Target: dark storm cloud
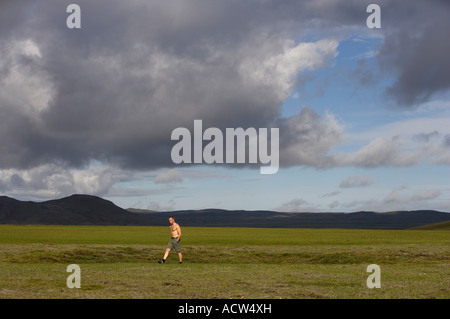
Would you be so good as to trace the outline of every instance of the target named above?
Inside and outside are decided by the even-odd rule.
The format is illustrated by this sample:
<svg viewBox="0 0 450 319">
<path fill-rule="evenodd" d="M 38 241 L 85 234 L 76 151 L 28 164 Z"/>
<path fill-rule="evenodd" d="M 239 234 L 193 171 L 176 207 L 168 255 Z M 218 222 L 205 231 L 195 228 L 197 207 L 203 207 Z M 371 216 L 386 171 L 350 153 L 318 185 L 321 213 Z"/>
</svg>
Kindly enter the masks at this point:
<svg viewBox="0 0 450 319">
<path fill-rule="evenodd" d="M 178 126 L 191 127 L 194 119 L 202 119 L 207 126 L 226 127 L 255 127 L 266 126 L 278 115 L 283 99 L 279 92 L 289 78 L 289 74 L 266 74 L 274 78 L 267 82 L 260 74 L 251 72 L 271 57 L 284 54 L 287 38 L 276 34 L 281 22 L 275 16 L 284 14 L 285 8 L 272 12 L 273 6 L 256 6 L 252 11 L 248 2 L 173 1 L 139 2 L 79 2 L 82 9 L 82 29 L 70 31 L 65 25 L 67 2 L 36 2 L 32 9 L 25 2 L 21 12 L 31 18 L 21 24 L 3 31 L 1 40 L 4 53 L 1 65 L 4 91 L 0 98 L 3 123 L 1 142 L 3 153 L 0 163 L 2 167 L 27 168 L 49 162 L 60 161 L 72 166 L 81 166 L 93 159 L 107 161 L 127 167 L 154 167 L 170 165 L 171 131 Z M 45 78 L 31 92 L 18 90 L 30 86 L 30 78 Z M 31 96 L 25 101 L 16 100 L 7 90 L 8 86 L 16 90 L 15 95 Z M 274 71 L 270 68 L 258 70 L 263 74 Z M 44 91 L 40 97 L 40 101 L 33 94 L 37 91 Z M 13 15 L 18 9 L 6 7 Z M 312 57 L 319 62 L 321 57 Z"/>
<path fill-rule="evenodd" d="M 450 90 L 450 44 L 447 39 L 450 28 L 450 1 L 427 1 L 389 2 L 386 6 L 384 11 L 387 22 L 382 25 L 386 29 L 384 43 L 379 52 L 379 59 L 381 66 L 384 71 L 390 70 L 394 71 L 395 80 L 392 86 L 387 89 L 387 94 L 395 99 L 398 105 L 406 107 L 414 107 L 429 100 L 433 95 Z"/>
<path fill-rule="evenodd" d="M 394 84 L 388 89 L 388 93 L 396 98 L 399 105 L 406 106 L 413 106 L 427 101 L 436 93 L 448 91 L 450 87 L 450 42 L 446 40 L 444 35 L 450 30 L 450 8 L 446 7 L 443 12 L 436 12 L 436 15 L 431 19 L 437 19 L 431 24 L 428 23 L 415 32 L 415 28 L 408 30 L 399 30 L 397 35 L 389 35 L 386 39 L 385 44 L 381 52 L 383 61 L 388 67 L 394 67 L 398 72 L 398 76 Z M 403 52 L 402 55 L 394 52 Z"/>
<path fill-rule="evenodd" d="M 386 75 L 392 76 L 393 82 L 383 92 L 387 102 L 392 102 L 401 107 L 414 108 L 440 94 L 450 91 L 450 61 L 448 57 L 450 53 L 450 45 L 447 39 L 450 26 L 450 2 L 435 0 L 428 1 L 418 0 L 413 0 L 405 2 L 392 0 L 375 2 L 381 6 L 381 29 L 367 31 L 364 36 L 370 36 L 376 34 L 382 39 L 380 47 L 376 49 L 376 68 L 370 67 L 368 61 L 372 61 L 372 55 L 368 59 L 361 57 L 357 63 L 356 71 L 349 75 L 358 79 L 360 84 L 371 86 L 376 85 L 376 82 L 384 80 Z"/>
<path fill-rule="evenodd" d="M 281 165 L 300 165 L 325 166 L 317 161 L 339 141 L 340 128 L 330 116 L 321 116 L 308 108 L 288 119 L 279 119 L 281 106 L 303 70 L 314 70 L 331 65 L 336 53 L 337 39 L 342 38 L 346 27 L 365 27 L 367 1 L 191 1 L 77 1 L 82 11 L 80 30 L 71 30 L 66 27 L 66 8 L 70 1 L 3 1 L 0 5 L 0 152 L 0 168 L 28 168 L 50 163 L 80 167 L 95 159 L 128 168 L 150 168 L 171 166 L 170 151 L 173 144 L 169 137 L 173 129 L 180 126 L 192 128 L 194 119 L 202 119 L 205 127 L 268 127 L 276 123 L 280 126 L 281 149 Z M 409 48 L 416 45 L 412 36 L 402 40 L 410 17 L 404 12 L 395 24 L 396 15 L 386 14 L 386 39 L 380 60 L 384 66 L 397 65 L 399 77 L 390 92 L 397 98 L 407 101 L 426 98 L 445 88 L 449 74 L 442 58 L 449 45 L 441 44 L 435 53 L 440 35 L 431 32 L 448 24 L 443 17 L 448 5 L 434 1 L 428 6 L 414 2 L 422 10 L 443 10 L 427 28 L 419 22 L 418 43 L 425 46 L 415 52 Z M 403 12 L 399 2 L 381 1 L 380 5 L 388 11 Z M 426 72 L 426 78 L 411 84 L 409 74 L 413 72 Z M 292 40 L 302 38 L 309 40 L 309 45 L 302 46 Z M 414 12 L 412 18 L 419 19 L 421 14 Z M 390 33 L 391 26 L 398 31 Z M 413 85 L 414 93 L 408 91 Z"/>
<path fill-rule="evenodd" d="M 450 134 L 448 134 L 444 137 L 443 142 L 443 146 L 448 147 L 446 148 L 450 148 Z"/>
</svg>

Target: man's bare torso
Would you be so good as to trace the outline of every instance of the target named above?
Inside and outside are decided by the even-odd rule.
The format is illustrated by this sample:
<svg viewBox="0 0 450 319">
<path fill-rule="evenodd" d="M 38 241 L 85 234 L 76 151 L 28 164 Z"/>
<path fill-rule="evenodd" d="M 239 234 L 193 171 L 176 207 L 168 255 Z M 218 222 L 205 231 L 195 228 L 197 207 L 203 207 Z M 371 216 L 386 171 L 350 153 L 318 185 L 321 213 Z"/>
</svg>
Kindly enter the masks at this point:
<svg viewBox="0 0 450 319">
<path fill-rule="evenodd" d="M 174 222 L 173 224 L 169 226 L 171 234 L 171 237 L 177 237 L 179 236 L 178 229 L 179 225 L 178 224 Z"/>
</svg>

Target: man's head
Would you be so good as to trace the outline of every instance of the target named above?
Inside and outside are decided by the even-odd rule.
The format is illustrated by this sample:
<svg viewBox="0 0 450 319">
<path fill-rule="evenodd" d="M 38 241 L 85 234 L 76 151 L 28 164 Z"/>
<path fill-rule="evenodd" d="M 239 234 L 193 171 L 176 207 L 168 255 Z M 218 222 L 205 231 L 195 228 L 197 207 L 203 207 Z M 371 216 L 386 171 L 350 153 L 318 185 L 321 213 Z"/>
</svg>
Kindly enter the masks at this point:
<svg viewBox="0 0 450 319">
<path fill-rule="evenodd" d="M 170 224 L 173 224 L 175 220 L 173 216 L 170 216 L 168 220 L 169 220 Z"/>
</svg>

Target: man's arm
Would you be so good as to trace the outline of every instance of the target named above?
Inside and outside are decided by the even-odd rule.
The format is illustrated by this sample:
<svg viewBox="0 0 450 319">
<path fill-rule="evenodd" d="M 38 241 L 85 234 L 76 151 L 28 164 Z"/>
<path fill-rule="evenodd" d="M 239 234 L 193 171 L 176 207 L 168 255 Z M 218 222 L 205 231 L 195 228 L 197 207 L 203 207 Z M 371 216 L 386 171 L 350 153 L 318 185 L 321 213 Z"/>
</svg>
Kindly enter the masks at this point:
<svg viewBox="0 0 450 319">
<path fill-rule="evenodd" d="M 176 226 L 176 228 L 178 232 L 178 237 L 177 241 L 180 241 L 182 233 L 181 234 L 181 229 L 178 223 Z"/>
</svg>

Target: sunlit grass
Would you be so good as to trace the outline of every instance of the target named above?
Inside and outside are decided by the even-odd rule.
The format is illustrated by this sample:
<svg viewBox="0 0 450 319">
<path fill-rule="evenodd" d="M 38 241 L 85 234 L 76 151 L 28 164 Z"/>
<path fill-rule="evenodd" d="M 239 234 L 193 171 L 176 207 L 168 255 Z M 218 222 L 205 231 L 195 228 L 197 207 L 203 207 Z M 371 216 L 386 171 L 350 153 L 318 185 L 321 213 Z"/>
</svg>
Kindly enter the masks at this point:
<svg viewBox="0 0 450 319">
<path fill-rule="evenodd" d="M 161 258 L 169 237 L 168 227 L 51 226 L 10 226 L 0 225 L 0 298 L 449 298 L 450 250 L 448 231 L 362 230 L 322 229 L 259 229 L 237 228 L 192 228 L 184 227 L 182 243 L 184 261 L 181 266 L 173 252 L 164 266 L 155 262 Z M 382 288 L 369 290 L 366 285 L 367 274 L 366 267 L 370 264 L 378 264 L 381 268 Z M 66 285 L 67 274 L 66 267 L 70 264 L 78 264 L 81 269 L 81 289 L 69 289 Z"/>
</svg>

